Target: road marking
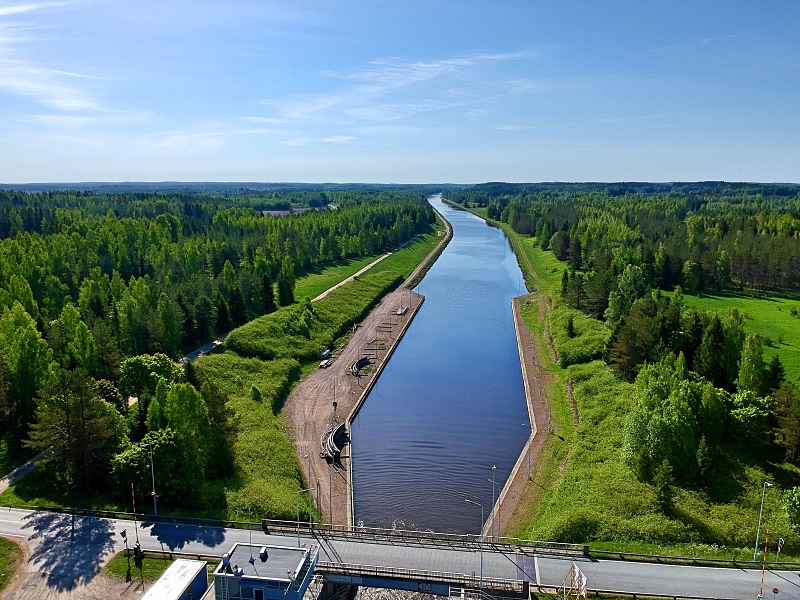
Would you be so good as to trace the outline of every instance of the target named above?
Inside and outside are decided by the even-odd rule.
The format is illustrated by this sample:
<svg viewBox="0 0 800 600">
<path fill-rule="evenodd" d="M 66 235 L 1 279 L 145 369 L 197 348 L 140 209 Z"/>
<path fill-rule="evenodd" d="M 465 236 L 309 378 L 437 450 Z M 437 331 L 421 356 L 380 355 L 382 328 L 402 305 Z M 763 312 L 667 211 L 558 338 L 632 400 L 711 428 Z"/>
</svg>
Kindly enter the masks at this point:
<svg viewBox="0 0 800 600">
<path fill-rule="evenodd" d="M 540 573 L 539 570 L 538 555 L 534 555 L 534 569 L 536 581 L 537 585 L 541 585 Z"/>
</svg>

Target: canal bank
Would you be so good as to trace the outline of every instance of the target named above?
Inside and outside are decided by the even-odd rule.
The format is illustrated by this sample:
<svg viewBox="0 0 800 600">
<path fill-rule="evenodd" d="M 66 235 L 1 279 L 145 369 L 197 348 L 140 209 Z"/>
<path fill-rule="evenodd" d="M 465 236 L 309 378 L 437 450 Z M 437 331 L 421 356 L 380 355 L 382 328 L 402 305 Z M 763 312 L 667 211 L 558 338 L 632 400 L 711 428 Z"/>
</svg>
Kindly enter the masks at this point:
<svg viewBox="0 0 800 600">
<path fill-rule="evenodd" d="M 528 411 L 531 433 L 504 486 L 500 493 L 495 506 L 498 537 L 507 529 L 515 511 L 525 492 L 526 485 L 531 484 L 530 475 L 540 455 L 550 431 L 550 412 L 544 392 L 543 369 L 537 358 L 537 353 L 531 333 L 522 316 L 522 307 L 536 300 L 536 292 L 532 292 L 512 299 L 512 310 Z M 491 536 L 491 523 L 487 520 L 483 530 L 484 535 Z"/>
</svg>

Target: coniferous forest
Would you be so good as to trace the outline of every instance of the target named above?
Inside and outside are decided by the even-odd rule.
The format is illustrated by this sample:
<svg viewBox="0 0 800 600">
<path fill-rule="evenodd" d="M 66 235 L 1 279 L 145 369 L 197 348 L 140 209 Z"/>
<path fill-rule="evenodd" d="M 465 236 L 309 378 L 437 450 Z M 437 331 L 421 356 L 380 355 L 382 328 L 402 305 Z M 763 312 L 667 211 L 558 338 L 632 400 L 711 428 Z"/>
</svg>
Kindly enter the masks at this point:
<svg viewBox="0 0 800 600">
<path fill-rule="evenodd" d="M 306 300 L 295 296 L 295 278 L 329 265 L 390 250 L 428 230 L 435 217 L 422 192 L 396 189 L 292 190 L 284 191 L 174 192 L 0 191 L 0 433 L 6 469 L 15 467 L 22 458 L 44 450 L 53 450 L 41 476 L 54 491 L 78 497 L 113 495 L 130 498 L 130 481 L 147 480 L 149 465 L 142 444 L 159 449 L 159 470 L 167 475 L 158 498 L 177 507 L 190 502 L 189 485 L 229 474 L 233 460 L 230 442 L 237 426 L 224 394 L 210 377 L 190 367 L 180 368 L 176 361 L 186 352 L 257 317 Z M 278 218 L 261 212 L 301 206 L 308 210 Z"/>
</svg>

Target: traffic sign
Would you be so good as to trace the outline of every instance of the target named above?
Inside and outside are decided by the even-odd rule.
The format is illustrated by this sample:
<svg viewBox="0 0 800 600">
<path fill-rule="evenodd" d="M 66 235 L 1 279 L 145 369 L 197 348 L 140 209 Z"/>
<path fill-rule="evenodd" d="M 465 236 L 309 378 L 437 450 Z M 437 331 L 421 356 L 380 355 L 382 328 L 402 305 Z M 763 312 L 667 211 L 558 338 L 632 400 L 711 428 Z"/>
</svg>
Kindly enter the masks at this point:
<svg viewBox="0 0 800 600">
<path fill-rule="evenodd" d="M 773 588 L 772 591 L 773 594 L 777 595 L 779 593 L 779 589 L 777 588 Z"/>
</svg>

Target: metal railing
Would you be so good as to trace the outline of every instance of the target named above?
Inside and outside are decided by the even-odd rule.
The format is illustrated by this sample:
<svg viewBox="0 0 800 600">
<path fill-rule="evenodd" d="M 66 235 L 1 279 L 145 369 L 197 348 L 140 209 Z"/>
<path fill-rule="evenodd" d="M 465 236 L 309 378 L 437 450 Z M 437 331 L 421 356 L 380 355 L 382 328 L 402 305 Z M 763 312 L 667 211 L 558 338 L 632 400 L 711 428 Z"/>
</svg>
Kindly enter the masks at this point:
<svg viewBox="0 0 800 600">
<path fill-rule="evenodd" d="M 407 581 L 420 581 L 433 582 L 475 589 L 479 587 L 481 581 L 478 577 L 464 574 L 444 572 L 408 569 L 393 567 L 334 563 L 319 561 L 315 571 L 324 574 L 358 577 L 368 577 Z M 521 594 L 524 581 L 483 577 L 482 582 L 483 588 L 501 592 Z"/>
</svg>

